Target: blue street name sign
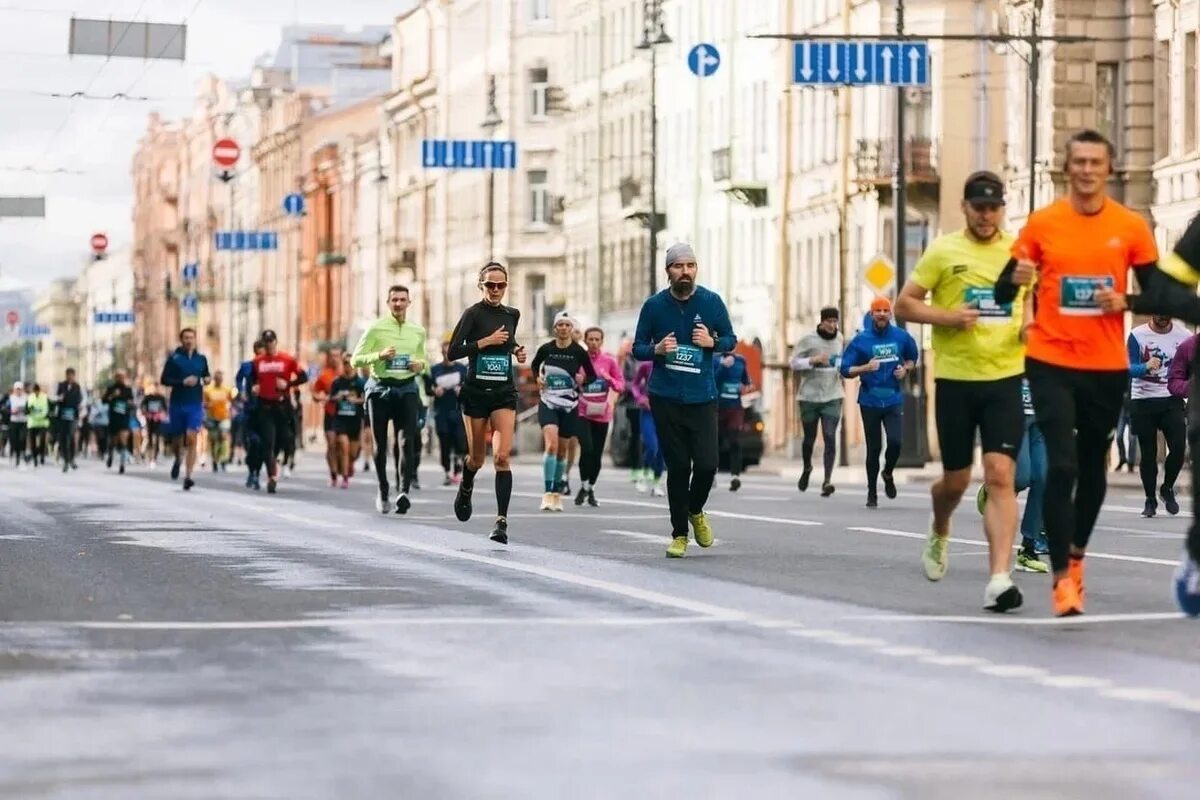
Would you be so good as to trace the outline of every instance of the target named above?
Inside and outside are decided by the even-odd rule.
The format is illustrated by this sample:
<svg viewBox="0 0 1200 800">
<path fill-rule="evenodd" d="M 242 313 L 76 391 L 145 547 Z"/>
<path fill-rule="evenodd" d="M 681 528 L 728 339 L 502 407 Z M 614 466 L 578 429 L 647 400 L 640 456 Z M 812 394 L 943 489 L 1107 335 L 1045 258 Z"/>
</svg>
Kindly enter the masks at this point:
<svg viewBox="0 0 1200 800">
<path fill-rule="evenodd" d="M 515 169 L 517 165 L 517 146 L 515 141 L 509 140 L 500 141 L 484 140 L 428 140 L 422 140 L 422 165 L 427 168 L 470 169 Z"/>
<path fill-rule="evenodd" d="M 25 339 L 30 339 L 43 338 L 50 335 L 50 327 L 46 325 L 38 325 L 23 325 L 19 330 L 19 337 Z"/>
<path fill-rule="evenodd" d="M 799 41 L 794 43 L 793 56 L 793 80 L 796 84 L 818 86 L 862 85 L 928 86 L 930 82 L 929 49 L 927 41 L 848 41 Z"/>
<path fill-rule="evenodd" d="M 197 294 L 188 292 L 181 297 L 180 302 L 180 307 L 183 312 L 191 314 L 195 314 L 198 310 L 199 300 Z"/>
<path fill-rule="evenodd" d="M 260 231 L 219 231 L 214 233 L 214 246 L 216 250 L 245 251 L 272 251 L 278 249 L 278 235 L 272 232 Z"/>
<path fill-rule="evenodd" d="M 700 77 L 708 77 L 716 72 L 720 64 L 720 53 L 714 44 L 702 43 L 695 46 L 689 51 L 687 59 L 688 66 L 691 72 Z"/>
<path fill-rule="evenodd" d="M 197 281 L 199 276 L 199 262 L 189 262 L 184 265 L 182 269 L 182 279 L 186 282 L 193 283 Z"/>
<path fill-rule="evenodd" d="M 296 193 L 290 193 L 284 198 L 283 205 L 283 209 L 288 216 L 298 216 L 302 214 L 305 206 L 303 195 Z"/>
<path fill-rule="evenodd" d="M 102 312 L 98 311 L 94 313 L 94 322 L 97 324 L 132 324 L 135 318 L 133 311 L 119 312 Z"/>
</svg>

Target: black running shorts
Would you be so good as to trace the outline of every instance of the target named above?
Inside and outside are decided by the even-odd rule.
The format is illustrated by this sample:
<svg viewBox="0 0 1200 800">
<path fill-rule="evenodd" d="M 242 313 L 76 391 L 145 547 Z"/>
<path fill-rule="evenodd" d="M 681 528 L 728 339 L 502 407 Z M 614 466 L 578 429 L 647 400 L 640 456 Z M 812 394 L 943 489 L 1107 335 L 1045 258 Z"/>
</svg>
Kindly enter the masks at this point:
<svg viewBox="0 0 1200 800">
<path fill-rule="evenodd" d="M 1022 393 L 1022 377 L 1018 375 L 997 380 L 986 381 L 936 380 L 935 417 L 943 468 L 947 471 L 957 471 L 972 467 L 977 430 L 984 453 L 1002 453 L 1016 459 L 1019 453 L 1025 429 Z"/>
<path fill-rule="evenodd" d="M 544 427 L 552 425 L 557 426 L 559 430 L 558 434 L 560 438 L 565 439 L 578 436 L 578 423 L 579 419 L 577 409 L 566 409 L 552 408 L 539 401 L 538 410 L 538 421 L 540 426 Z"/>
</svg>

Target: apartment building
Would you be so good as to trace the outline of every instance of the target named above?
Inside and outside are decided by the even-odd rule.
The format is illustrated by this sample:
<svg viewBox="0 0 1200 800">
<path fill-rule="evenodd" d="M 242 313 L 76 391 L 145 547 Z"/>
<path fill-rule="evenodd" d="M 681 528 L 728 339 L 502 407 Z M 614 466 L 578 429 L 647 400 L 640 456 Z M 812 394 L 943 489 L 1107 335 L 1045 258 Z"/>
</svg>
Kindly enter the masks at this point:
<svg viewBox="0 0 1200 800">
<path fill-rule="evenodd" d="M 130 322 L 117 322 L 113 314 L 123 315 L 133 310 L 134 278 L 130 247 L 121 247 L 108 252 L 103 259 L 88 258 L 76 283 L 76 292 L 78 296 L 80 337 L 82 351 L 78 365 L 80 383 L 86 387 L 99 387 L 102 378 L 107 380 L 115 367 L 126 368 L 134 325 Z"/>
<path fill-rule="evenodd" d="M 1197 91 L 1200 74 L 1197 69 L 1197 38 L 1200 27 L 1200 2 L 1196 0 L 1154 0 L 1153 86 L 1154 152 L 1152 214 L 1161 249 L 1170 248 L 1200 209 L 1200 145 L 1197 138 L 1198 114 Z"/>
<path fill-rule="evenodd" d="M 79 366 L 87 354 L 83 337 L 83 311 L 77 278 L 63 278 L 52 281 L 34 300 L 33 311 L 40 324 L 50 326 L 52 336 L 46 341 L 37 356 L 34 379 L 47 394 L 53 394 L 55 386 L 64 378 L 65 371 L 69 366 L 79 370 Z"/>
</svg>

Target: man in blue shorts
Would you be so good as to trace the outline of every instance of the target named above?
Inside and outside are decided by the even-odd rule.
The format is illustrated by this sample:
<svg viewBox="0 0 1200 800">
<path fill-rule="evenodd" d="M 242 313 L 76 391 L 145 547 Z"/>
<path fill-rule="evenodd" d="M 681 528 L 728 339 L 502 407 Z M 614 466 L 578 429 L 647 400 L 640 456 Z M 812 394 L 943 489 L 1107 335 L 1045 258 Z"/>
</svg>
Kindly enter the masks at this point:
<svg viewBox="0 0 1200 800">
<path fill-rule="evenodd" d="M 181 464 L 181 450 L 186 445 L 186 464 L 183 488 L 188 491 L 195 485 L 192 476 L 197 454 L 197 435 L 202 428 L 204 420 L 203 389 L 211 380 L 207 358 L 196 350 L 197 332 L 191 328 L 185 328 L 180 331 L 180 345 L 164 364 L 160 383 L 171 388 L 167 429 L 167 436 L 171 439 L 174 459 L 171 475 L 172 480 L 178 480 Z"/>
</svg>

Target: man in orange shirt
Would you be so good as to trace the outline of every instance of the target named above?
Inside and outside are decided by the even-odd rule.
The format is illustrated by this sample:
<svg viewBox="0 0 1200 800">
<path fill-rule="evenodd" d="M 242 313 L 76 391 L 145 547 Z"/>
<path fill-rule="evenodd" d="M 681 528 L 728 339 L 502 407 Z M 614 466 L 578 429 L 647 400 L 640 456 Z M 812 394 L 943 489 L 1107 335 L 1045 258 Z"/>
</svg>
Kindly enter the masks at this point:
<svg viewBox="0 0 1200 800">
<path fill-rule="evenodd" d="M 312 388 L 312 401 L 323 408 L 323 428 L 327 446 L 326 459 L 330 474 L 330 487 L 336 486 L 339 468 L 338 460 L 337 437 L 334 424 L 336 419 L 336 405 L 330 398 L 332 383 L 340 376 L 341 360 L 341 350 L 332 349 L 325 352 L 325 363 Z"/>
<path fill-rule="evenodd" d="M 1124 295 L 1130 267 L 1141 273 L 1153 269 L 1158 257 L 1154 236 L 1144 218 L 1107 196 L 1107 183 L 1113 171 L 1114 147 L 1101 133 L 1085 129 L 1070 138 L 1065 152 L 1068 196 L 1032 214 L 1012 250 L 1013 257 L 995 285 L 994 297 L 998 303 L 1012 302 L 1018 287 L 1033 284 L 1034 317 L 1026 332 L 1026 373 L 1038 422 L 1045 436 L 1048 465 L 1046 495 L 1073 501 L 1047 503 L 1044 511 L 1054 577 L 1053 606 L 1056 616 L 1072 616 L 1085 611 L 1084 555 L 1106 493 L 1106 458 L 1117 423 L 1129 377 L 1123 314 L 1106 311 L 1100 301 L 1107 290 Z"/>
</svg>

